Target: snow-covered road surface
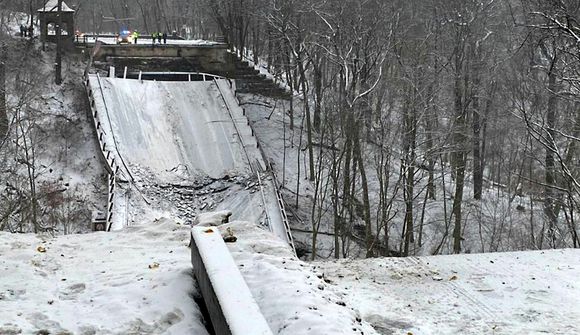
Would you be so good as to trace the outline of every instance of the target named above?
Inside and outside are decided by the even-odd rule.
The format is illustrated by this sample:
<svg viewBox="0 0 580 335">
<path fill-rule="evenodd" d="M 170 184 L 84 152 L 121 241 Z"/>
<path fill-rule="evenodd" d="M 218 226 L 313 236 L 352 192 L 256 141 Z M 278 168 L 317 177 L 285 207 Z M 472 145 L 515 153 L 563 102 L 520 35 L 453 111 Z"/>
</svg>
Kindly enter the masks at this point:
<svg viewBox="0 0 580 335">
<path fill-rule="evenodd" d="M 364 260 L 343 260 L 335 262 L 316 263 L 327 278 L 344 291 L 344 300 L 361 311 L 363 318 L 371 323 L 385 334 L 481 334 L 580 334 L 580 250 L 568 249 L 526 252 L 498 253 L 408 258 L 388 258 Z"/>
<path fill-rule="evenodd" d="M 97 97 L 96 101 L 98 110 L 106 112 L 111 125 L 105 125 L 105 130 L 114 134 L 114 141 L 110 145 L 116 146 L 124 162 L 129 166 L 140 166 L 146 168 L 162 182 L 178 182 L 180 178 L 193 178 L 200 174 L 214 178 L 250 173 L 248 161 L 219 91 L 214 82 L 164 82 L 109 78 L 99 78 L 91 76 L 91 85 L 96 92 L 101 86 L 104 94 L 104 102 Z"/>
<path fill-rule="evenodd" d="M 275 335 L 377 335 L 371 326 L 361 319 L 359 313 L 346 302 L 333 286 L 327 283 L 320 272 L 308 263 L 298 260 L 289 246 L 269 232 L 263 230 L 248 222 L 233 222 L 219 227 L 223 234 L 229 228 L 237 238 L 237 242 L 227 244 L 234 259 L 271 329 Z"/>
<path fill-rule="evenodd" d="M 192 297 L 196 289 L 191 271 L 189 240 L 189 227 L 175 224 L 166 219 L 159 219 L 142 226 L 130 227 L 121 232 L 97 233 L 42 238 L 31 234 L 13 234 L 0 232 L 0 334 L 36 334 L 41 330 L 47 330 L 46 334 L 55 334 L 68 332 L 75 334 L 207 334 L 199 311 Z"/>
</svg>

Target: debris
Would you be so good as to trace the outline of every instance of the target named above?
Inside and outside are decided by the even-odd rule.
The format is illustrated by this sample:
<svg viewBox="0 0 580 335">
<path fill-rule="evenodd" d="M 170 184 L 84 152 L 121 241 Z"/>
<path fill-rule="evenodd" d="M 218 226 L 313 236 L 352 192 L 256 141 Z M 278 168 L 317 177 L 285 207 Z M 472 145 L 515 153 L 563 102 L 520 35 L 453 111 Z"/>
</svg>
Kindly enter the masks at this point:
<svg viewBox="0 0 580 335">
<path fill-rule="evenodd" d="M 235 236 L 234 235 L 232 230 L 231 227 L 228 227 L 226 230 L 226 236 L 223 237 L 224 242 L 228 243 L 232 243 L 237 241 L 237 237 Z"/>
<path fill-rule="evenodd" d="M 46 248 L 43 246 L 38 246 L 36 250 L 41 253 L 45 253 L 46 252 Z"/>
<path fill-rule="evenodd" d="M 159 266 L 159 263 L 155 262 L 154 263 L 149 265 L 148 268 L 150 269 L 154 269 L 159 268 L 160 264 Z"/>
</svg>

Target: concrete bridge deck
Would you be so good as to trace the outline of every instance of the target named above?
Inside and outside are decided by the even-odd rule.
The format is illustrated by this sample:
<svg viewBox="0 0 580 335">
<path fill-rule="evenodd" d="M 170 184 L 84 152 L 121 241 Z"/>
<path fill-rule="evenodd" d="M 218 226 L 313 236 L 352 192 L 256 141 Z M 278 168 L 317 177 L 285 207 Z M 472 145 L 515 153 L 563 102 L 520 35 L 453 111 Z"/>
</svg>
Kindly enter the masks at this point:
<svg viewBox="0 0 580 335">
<path fill-rule="evenodd" d="M 152 43 L 151 39 L 139 39 L 137 44 L 116 44 L 116 39 L 113 37 L 100 37 L 97 44 L 95 38 L 82 39 L 75 43 L 76 49 L 88 53 L 93 53 L 95 61 L 105 61 L 111 63 L 112 66 L 126 66 L 127 61 L 131 64 L 151 64 L 152 60 L 169 61 L 173 61 L 178 60 L 187 65 L 191 65 L 195 68 L 189 70 L 219 74 L 225 76 L 232 75 L 235 71 L 235 56 L 229 52 L 227 44 L 200 40 L 168 40 L 166 44 Z M 122 60 L 124 64 L 117 64 L 118 60 Z M 183 63 L 179 65 L 183 68 Z"/>
</svg>

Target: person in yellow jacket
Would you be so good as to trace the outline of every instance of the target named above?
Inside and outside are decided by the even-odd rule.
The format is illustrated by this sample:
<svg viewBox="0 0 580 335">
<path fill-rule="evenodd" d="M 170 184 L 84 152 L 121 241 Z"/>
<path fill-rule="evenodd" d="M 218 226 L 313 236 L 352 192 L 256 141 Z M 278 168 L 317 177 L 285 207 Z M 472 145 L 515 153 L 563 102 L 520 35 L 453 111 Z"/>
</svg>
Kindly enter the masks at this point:
<svg viewBox="0 0 580 335">
<path fill-rule="evenodd" d="M 137 31 L 133 31 L 132 35 L 133 43 L 136 44 L 138 43 L 138 39 L 140 35 Z"/>
</svg>

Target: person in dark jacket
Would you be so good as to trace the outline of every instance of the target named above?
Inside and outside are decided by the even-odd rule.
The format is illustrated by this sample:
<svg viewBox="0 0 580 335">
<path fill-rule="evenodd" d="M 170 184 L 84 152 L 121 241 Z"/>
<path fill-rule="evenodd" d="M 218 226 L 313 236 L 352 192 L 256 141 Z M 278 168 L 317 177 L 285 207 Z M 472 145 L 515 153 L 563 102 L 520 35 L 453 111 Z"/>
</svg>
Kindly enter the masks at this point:
<svg viewBox="0 0 580 335">
<path fill-rule="evenodd" d="M 167 42 L 167 37 L 168 37 L 167 33 L 163 33 L 163 43 L 166 44 Z"/>
<path fill-rule="evenodd" d="M 157 34 L 157 39 L 159 44 L 161 44 L 162 34 L 158 32 L 159 33 L 155 33 Z"/>
</svg>

